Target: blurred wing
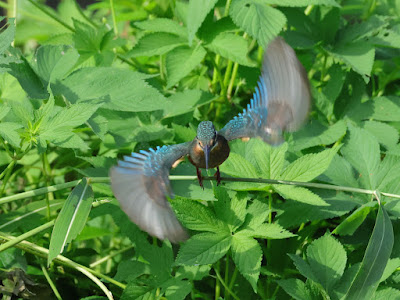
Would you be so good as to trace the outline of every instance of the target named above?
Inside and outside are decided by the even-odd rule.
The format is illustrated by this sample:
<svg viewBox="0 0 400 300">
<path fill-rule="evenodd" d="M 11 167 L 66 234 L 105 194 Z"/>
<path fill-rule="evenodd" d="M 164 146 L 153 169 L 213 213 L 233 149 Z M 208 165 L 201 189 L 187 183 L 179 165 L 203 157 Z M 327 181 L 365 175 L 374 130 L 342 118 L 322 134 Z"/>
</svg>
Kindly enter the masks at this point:
<svg viewBox="0 0 400 300">
<path fill-rule="evenodd" d="M 117 166 L 115 166 L 110 170 L 111 186 L 114 194 L 120 203 L 122 209 L 129 217 L 134 222 L 143 230 L 156 237 L 162 240 L 167 239 L 175 243 L 187 239 L 187 233 L 177 219 L 171 208 L 166 196 L 173 197 L 168 176 L 170 168 L 176 160 L 188 154 L 190 142 L 181 144 L 159 147 L 155 150 L 145 151 L 140 151 L 140 153 L 134 153 L 130 156 L 125 156 L 123 161 L 119 161 Z"/>
<path fill-rule="evenodd" d="M 296 56 L 294 51 L 281 37 L 277 37 L 269 45 L 265 53 L 263 63 L 261 76 L 250 103 L 245 111 L 226 124 L 226 125 L 219 133 L 229 140 L 246 137 L 260 137 L 266 142 L 272 144 L 278 144 L 283 142 L 282 131 L 296 131 L 302 124 L 306 120 L 310 106 L 310 92 L 309 83 L 306 72 Z"/>
</svg>

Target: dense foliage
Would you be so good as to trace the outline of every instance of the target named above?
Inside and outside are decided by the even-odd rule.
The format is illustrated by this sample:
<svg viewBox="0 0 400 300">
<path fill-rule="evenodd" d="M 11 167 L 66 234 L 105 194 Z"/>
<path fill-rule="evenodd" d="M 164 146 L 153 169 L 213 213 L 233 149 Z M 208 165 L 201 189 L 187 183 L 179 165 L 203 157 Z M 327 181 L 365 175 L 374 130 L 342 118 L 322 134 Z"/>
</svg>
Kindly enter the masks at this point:
<svg viewBox="0 0 400 300">
<path fill-rule="evenodd" d="M 37 0 L 21 1 L 14 7 L 14 1 L 0 2 L 6 14 L 0 36 L 0 290 L 4 298 L 57 299 L 155 299 L 400 299 L 400 244 L 399 240 L 400 192 L 400 0 L 208 0 L 98 1 L 82 9 L 74 0 L 64 0 L 54 9 Z M 171 203 L 181 222 L 190 230 L 191 238 L 178 246 L 149 237 L 129 221 L 112 195 L 108 181 L 108 170 L 122 155 L 142 149 L 192 140 L 199 121 L 212 120 L 218 130 L 248 104 L 258 79 L 264 48 L 276 35 L 282 35 L 296 51 L 310 78 L 313 100 L 310 120 L 300 132 L 285 135 L 286 142 L 275 149 L 258 140 L 232 142 L 231 156 L 221 167 L 222 176 L 308 182 L 308 186 L 235 181 L 227 181 L 217 188 L 214 181 L 206 181 L 204 192 L 193 178 L 195 168 L 187 160 L 172 171 L 175 196 Z"/>
</svg>

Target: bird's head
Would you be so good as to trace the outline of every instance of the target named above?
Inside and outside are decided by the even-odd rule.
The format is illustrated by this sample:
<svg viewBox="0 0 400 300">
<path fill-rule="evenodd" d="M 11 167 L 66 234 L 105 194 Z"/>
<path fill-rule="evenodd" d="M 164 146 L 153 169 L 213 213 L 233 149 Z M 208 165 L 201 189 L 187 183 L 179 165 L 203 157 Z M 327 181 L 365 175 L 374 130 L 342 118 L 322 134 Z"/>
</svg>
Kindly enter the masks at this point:
<svg viewBox="0 0 400 300">
<path fill-rule="evenodd" d="M 198 126 L 196 139 L 197 145 L 204 153 L 206 166 L 206 169 L 208 169 L 208 165 L 210 153 L 211 151 L 215 146 L 217 141 L 216 136 L 217 138 L 217 134 L 213 124 L 211 121 L 202 121 Z"/>
</svg>

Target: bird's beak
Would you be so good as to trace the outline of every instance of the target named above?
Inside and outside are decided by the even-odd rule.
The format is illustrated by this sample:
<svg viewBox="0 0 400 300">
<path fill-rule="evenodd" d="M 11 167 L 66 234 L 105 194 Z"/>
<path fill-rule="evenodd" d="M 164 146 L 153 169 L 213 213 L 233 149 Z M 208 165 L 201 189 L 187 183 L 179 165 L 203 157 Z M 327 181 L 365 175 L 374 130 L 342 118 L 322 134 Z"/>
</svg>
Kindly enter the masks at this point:
<svg viewBox="0 0 400 300">
<path fill-rule="evenodd" d="M 211 147 L 210 145 L 206 145 L 203 149 L 205 157 L 206 169 L 208 169 L 208 165 L 210 152 Z"/>
</svg>

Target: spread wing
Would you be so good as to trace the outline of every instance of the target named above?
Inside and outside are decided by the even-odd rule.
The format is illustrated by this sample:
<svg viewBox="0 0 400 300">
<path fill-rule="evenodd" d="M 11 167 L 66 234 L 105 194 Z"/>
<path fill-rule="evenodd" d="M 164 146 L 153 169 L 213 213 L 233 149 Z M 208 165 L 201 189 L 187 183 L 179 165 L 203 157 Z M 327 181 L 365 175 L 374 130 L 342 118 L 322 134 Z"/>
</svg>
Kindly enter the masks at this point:
<svg viewBox="0 0 400 300">
<path fill-rule="evenodd" d="M 168 176 L 170 168 L 176 160 L 188 154 L 190 141 L 188 143 L 159 147 L 138 153 L 134 153 L 130 156 L 124 156 L 124 161 L 119 161 L 117 166 L 110 169 L 111 185 L 114 194 L 120 203 L 122 209 L 129 217 L 134 222 L 143 230 L 154 236 L 162 240 L 167 239 L 175 243 L 185 240 L 188 236 L 184 229 L 177 219 L 171 208 L 166 196 L 173 197 Z"/>
<path fill-rule="evenodd" d="M 257 86 L 250 103 L 245 110 L 228 123 L 223 129 L 218 132 L 228 140 L 247 137 L 260 137 L 266 142 L 272 144 L 278 144 L 283 142 L 282 131 L 295 131 L 300 127 L 307 117 L 310 105 L 310 92 L 309 83 L 306 72 L 296 56 L 294 51 L 281 37 L 277 37 L 269 45 L 265 53 L 264 58 L 261 75 Z"/>
</svg>

